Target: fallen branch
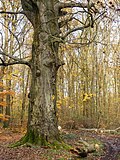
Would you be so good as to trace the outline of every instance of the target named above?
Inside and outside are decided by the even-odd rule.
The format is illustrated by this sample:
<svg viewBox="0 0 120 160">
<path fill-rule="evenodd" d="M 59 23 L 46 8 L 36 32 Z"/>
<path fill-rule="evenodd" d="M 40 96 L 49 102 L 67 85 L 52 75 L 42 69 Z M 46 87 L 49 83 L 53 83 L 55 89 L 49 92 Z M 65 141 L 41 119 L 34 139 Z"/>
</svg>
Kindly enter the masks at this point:
<svg viewBox="0 0 120 160">
<path fill-rule="evenodd" d="M 104 129 L 100 128 L 101 129 L 93 128 L 89 129 L 83 128 L 79 128 L 79 130 L 86 131 L 91 131 L 99 133 L 112 133 L 120 131 L 120 127 L 119 127 L 115 129 L 106 129 L 102 128 Z"/>
</svg>

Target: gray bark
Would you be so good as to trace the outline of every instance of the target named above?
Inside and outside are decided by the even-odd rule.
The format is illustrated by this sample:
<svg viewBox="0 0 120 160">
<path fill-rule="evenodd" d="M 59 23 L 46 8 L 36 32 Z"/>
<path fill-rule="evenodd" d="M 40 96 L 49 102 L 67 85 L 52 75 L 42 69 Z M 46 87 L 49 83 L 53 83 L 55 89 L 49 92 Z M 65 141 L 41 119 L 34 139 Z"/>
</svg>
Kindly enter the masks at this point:
<svg viewBox="0 0 120 160">
<path fill-rule="evenodd" d="M 35 143 L 43 145 L 46 141 L 59 140 L 59 133 L 57 125 L 58 122 L 56 112 L 56 81 L 57 71 L 60 65 L 62 65 L 62 64 L 58 57 L 58 50 L 59 44 L 58 39 L 56 42 L 56 38 L 57 40 L 59 36 L 59 29 L 57 20 L 54 9 L 54 2 L 53 0 L 49 0 L 39 1 L 38 3 L 35 1 L 27 1 L 21 0 L 23 8 L 25 12 L 27 17 L 31 22 L 34 28 L 34 35 L 32 49 L 31 69 L 32 76 L 30 93 L 29 96 L 30 100 L 29 105 L 28 127 L 27 131 L 26 138 L 28 142 Z"/>
</svg>

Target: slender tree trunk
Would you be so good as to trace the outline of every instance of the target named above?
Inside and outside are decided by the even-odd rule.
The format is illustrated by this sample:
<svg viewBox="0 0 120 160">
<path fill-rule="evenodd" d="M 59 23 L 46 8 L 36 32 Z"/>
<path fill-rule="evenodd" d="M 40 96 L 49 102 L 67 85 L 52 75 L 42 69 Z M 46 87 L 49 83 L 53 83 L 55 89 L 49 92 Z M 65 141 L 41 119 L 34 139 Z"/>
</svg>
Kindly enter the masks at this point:
<svg viewBox="0 0 120 160">
<path fill-rule="evenodd" d="M 6 103 L 7 105 L 5 111 L 5 115 L 10 116 L 11 114 L 11 95 L 9 94 L 7 95 L 6 96 Z M 11 80 L 7 79 L 6 82 L 6 86 L 8 89 L 9 91 L 11 88 Z M 10 123 L 10 119 L 9 117 L 7 121 L 4 121 L 4 125 L 3 126 L 4 128 L 8 128 Z M 9 75 L 12 71 L 12 67 L 9 67 L 8 69 L 8 73 Z"/>
<path fill-rule="evenodd" d="M 21 117 L 21 127 L 23 125 L 24 119 L 25 109 L 26 105 L 27 91 L 29 83 L 30 71 L 29 69 L 27 72 L 26 85 L 23 81 L 22 88 L 23 86 L 23 95 L 22 104 Z M 23 80 L 25 77 L 24 78 L 25 75 L 25 67 L 24 69 L 23 76 Z"/>
<path fill-rule="evenodd" d="M 3 92 L 3 86 L 2 88 L 3 82 L 2 78 L 4 77 L 4 67 L 1 67 L 0 72 L 0 84 L 1 84 L 0 88 L 0 92 Z M 4 106 L 0 105 L 0 114 L 3 114 L 3 107 Z M 0 96 L 0 102 L 4 101 L 3 100 L 2 96 L 1 98 Z M 0 121 L 1 123 L 1 118 Z"/>
</svg>

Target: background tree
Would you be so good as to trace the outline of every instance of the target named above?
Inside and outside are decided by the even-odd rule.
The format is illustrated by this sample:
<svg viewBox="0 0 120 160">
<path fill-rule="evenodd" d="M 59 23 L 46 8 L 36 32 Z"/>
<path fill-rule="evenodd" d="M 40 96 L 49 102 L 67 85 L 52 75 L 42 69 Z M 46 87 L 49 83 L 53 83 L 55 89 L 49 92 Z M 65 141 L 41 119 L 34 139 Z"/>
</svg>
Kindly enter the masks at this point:
<svg viewBox="0 0 120 160">
<path fill-rule="evenodd" d="M 62 49 L 60 54 L 63 55 L 63 60 L 64 58 L 66 64 L 60 70 L 60 77 L 58 77 L 58 99 L 59 97 L 58 106 L 59 110 L 61 114 L 60 119 L 63 125 L 67 123 L 66 121 L 73 120 L 71 123 L 76 122 L 77 126 L 92 127 L 96 127 L 107 128 L 111 127 L 116 128 L 114 127 L 119 127 L 119 118 L 116 118 L 112 115 L 120 114 L 120 112 L 115 112 L 115 107 L 116 101 L 118 105 L 118 98 L 114 94 L 114 85 L 112 85 L 116 82 L 111 80 L 114 75 L 112 66 L 115 61 L 111 59 L 114 59 L 116 54 L 118 58 L 119 46 L 119 36 L 115 39 L 113 35 L 119 35 L 118 31 L 119 29 L 119 21 L 116 13 L 112 10 L 108 15 L 113 18 L 111 19 L 107 17 L 107 15 L 105 19 L 100 19 L 95 26 L 95 27 L 88 30 L 86 29 L 82 34 L 81 39 L 81 43 L 76 43 L 80 41 L 75 41 L 70 44 L 66 44 Z M 72 84 L 71 86 L 72 90 L 70 92 L 71 97 L 70 97 L 67 89 L 68 81 L 74 81 L 74 90 Z M 115 50 L 111 48 L 111 44 L 115 44 L 116 48 Z M 64 112 L 65 116 L 62 122 Z M 89 43 L 89 39 L 92 41 Z M 111 98 L 111 94 L 113 97 L 115 98 Z M 68 100 L 72 98 L 72 101 Z M 114 120 L 114 126 L 112 122 L 113 122 Z M 62 53 L 65 52 L 65 54 Z M 97 33 L 96 31 L 97 28 Z M 69 74 L 69 79 L 68 77 Z M 77 110 L 76 108 L 77 105 Z M 64 125 L 67 126 L 69 125 Z"/>
<path fill-rule="evenodd" d="M 23 15 L 19 15 L 11 14 L 12 15 L 5 14 L 1 14 L 0 24 L 1 30 L 1 51 L 3 51 L 5 53 L 9 53 L 6 57 L 4 54 L 1 58 L 1 65 L 3 65 L 4 71 L 2 75 L 1 73 L 1 78 L 3 82 L 6 81 L 6 88 L 16 90 L 19 84 L 20 82 L 21 84 L 20 79 L 22 80 L 22 78 L 21 78 L 19 79 L 20 76 L 19 72 L 23 71 L 22 70 L 22 68 L 24 68 L 23 72 L 26 72 L 26 67 L 24 66 L 20 66 L 21 70 L 21 71 L 17 71 L 20 70 L 18 66 L 17 68 L 15 65 L 14 69 L 11 65 L 15 63 L 11 62 L 13 61 L 12 57 L 16 57 L 15 56 L 26 59 L 26 58 L 29 59 L 30 53 L 31 48 L 29 44 L 30 43 L 30 39 L 29 38 L 29 42 L 26 37 L 28 36 L 28 32 L 31 30 L 31 26 L 26 19 L 23 18 Z M 10 121 L 12 123 L 13 120 L 16 120 L 13 122 L 14 124 L 19 121 L 17 120 L 16 119 L 15 112 L 13 111 L 16 111 L 19 116 L 19 112 L 20 114 L 19 107 L 20 103 L 18 104 L 17 104 L 19 100 L 16 99 L 16 103 L 14 100 L 14 104 L 9 94 L 6 97 L 6 114 L 10 116 L 10 117 L 9 121 L 5 121 L 4 123 L 4 127 L 8 127 Z M 12 9 L 15 13 L 19 11 L 20 7 L 20 2 L 18 1 L 8 1 L 4 2 L 0 2 L 1 9 L 5 10 L 3 11 L 5 12 Z M 16 96 L 17 97 L 19 97 L 17 93 Z M 17 92 L 20 92 L 18 88 L 18 90 Z M 18 79 L 19 81 L 19 83 L 18 84 Z M 3 63 L 5 62 L 6 64 Z M 14 78 L 14 83 L 13 81 Z M 24 80 L 23 81 L 25 84 Z M 29 29 L 28 27 L 29 25 Z M 18 108 L 18 112 L 17 110 Z M 10 115 L 11 113 L 11 117 Z"/>
</svg>

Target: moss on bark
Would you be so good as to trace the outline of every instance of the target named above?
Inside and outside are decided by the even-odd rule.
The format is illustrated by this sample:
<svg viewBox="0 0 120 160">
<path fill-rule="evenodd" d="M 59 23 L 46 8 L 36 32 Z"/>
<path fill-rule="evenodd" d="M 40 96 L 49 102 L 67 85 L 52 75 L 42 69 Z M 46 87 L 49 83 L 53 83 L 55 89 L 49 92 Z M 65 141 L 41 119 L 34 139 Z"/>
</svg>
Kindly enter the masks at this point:
<svg viewBox="0 0 120 160">
<path fill-rule="evenodd" d="M 35 146 L 44 146 L 48 145 L 48 143 L 45 137 L 45 136 L 40 135 L 36 132 L 38 131 L 34 131 L 30 130 L 28 134 L 27 132 L 24 137 L 22 137 L 19 141 L 15 143 L 10 145 L 9 147 L 16 147 L 27 144 L 31 144 L 32 147 L 32 145 Z"/>
<path fill-rule="evenodd" d="M 68 150 L 71 149 L 71 146 L 63 142 L 62 139 L 59 138 L 58 140 L 52 139 L 52 138 L 48 141 L 45 136 L 41 135 L 38 134 L 37 131 L 33 131 L 31 130 L 30 132 L 25 134 L 25 136 L 21 138 L 18 142 L 15 143 L 10 145 L 9 147 L 14 148 L 14 147 L 25 146 L 33 147 L 37 146 L 35 147 L 40 146 L 48 146 L 49 148 L 58 149 L 64 149 Z"/>
</svg>

